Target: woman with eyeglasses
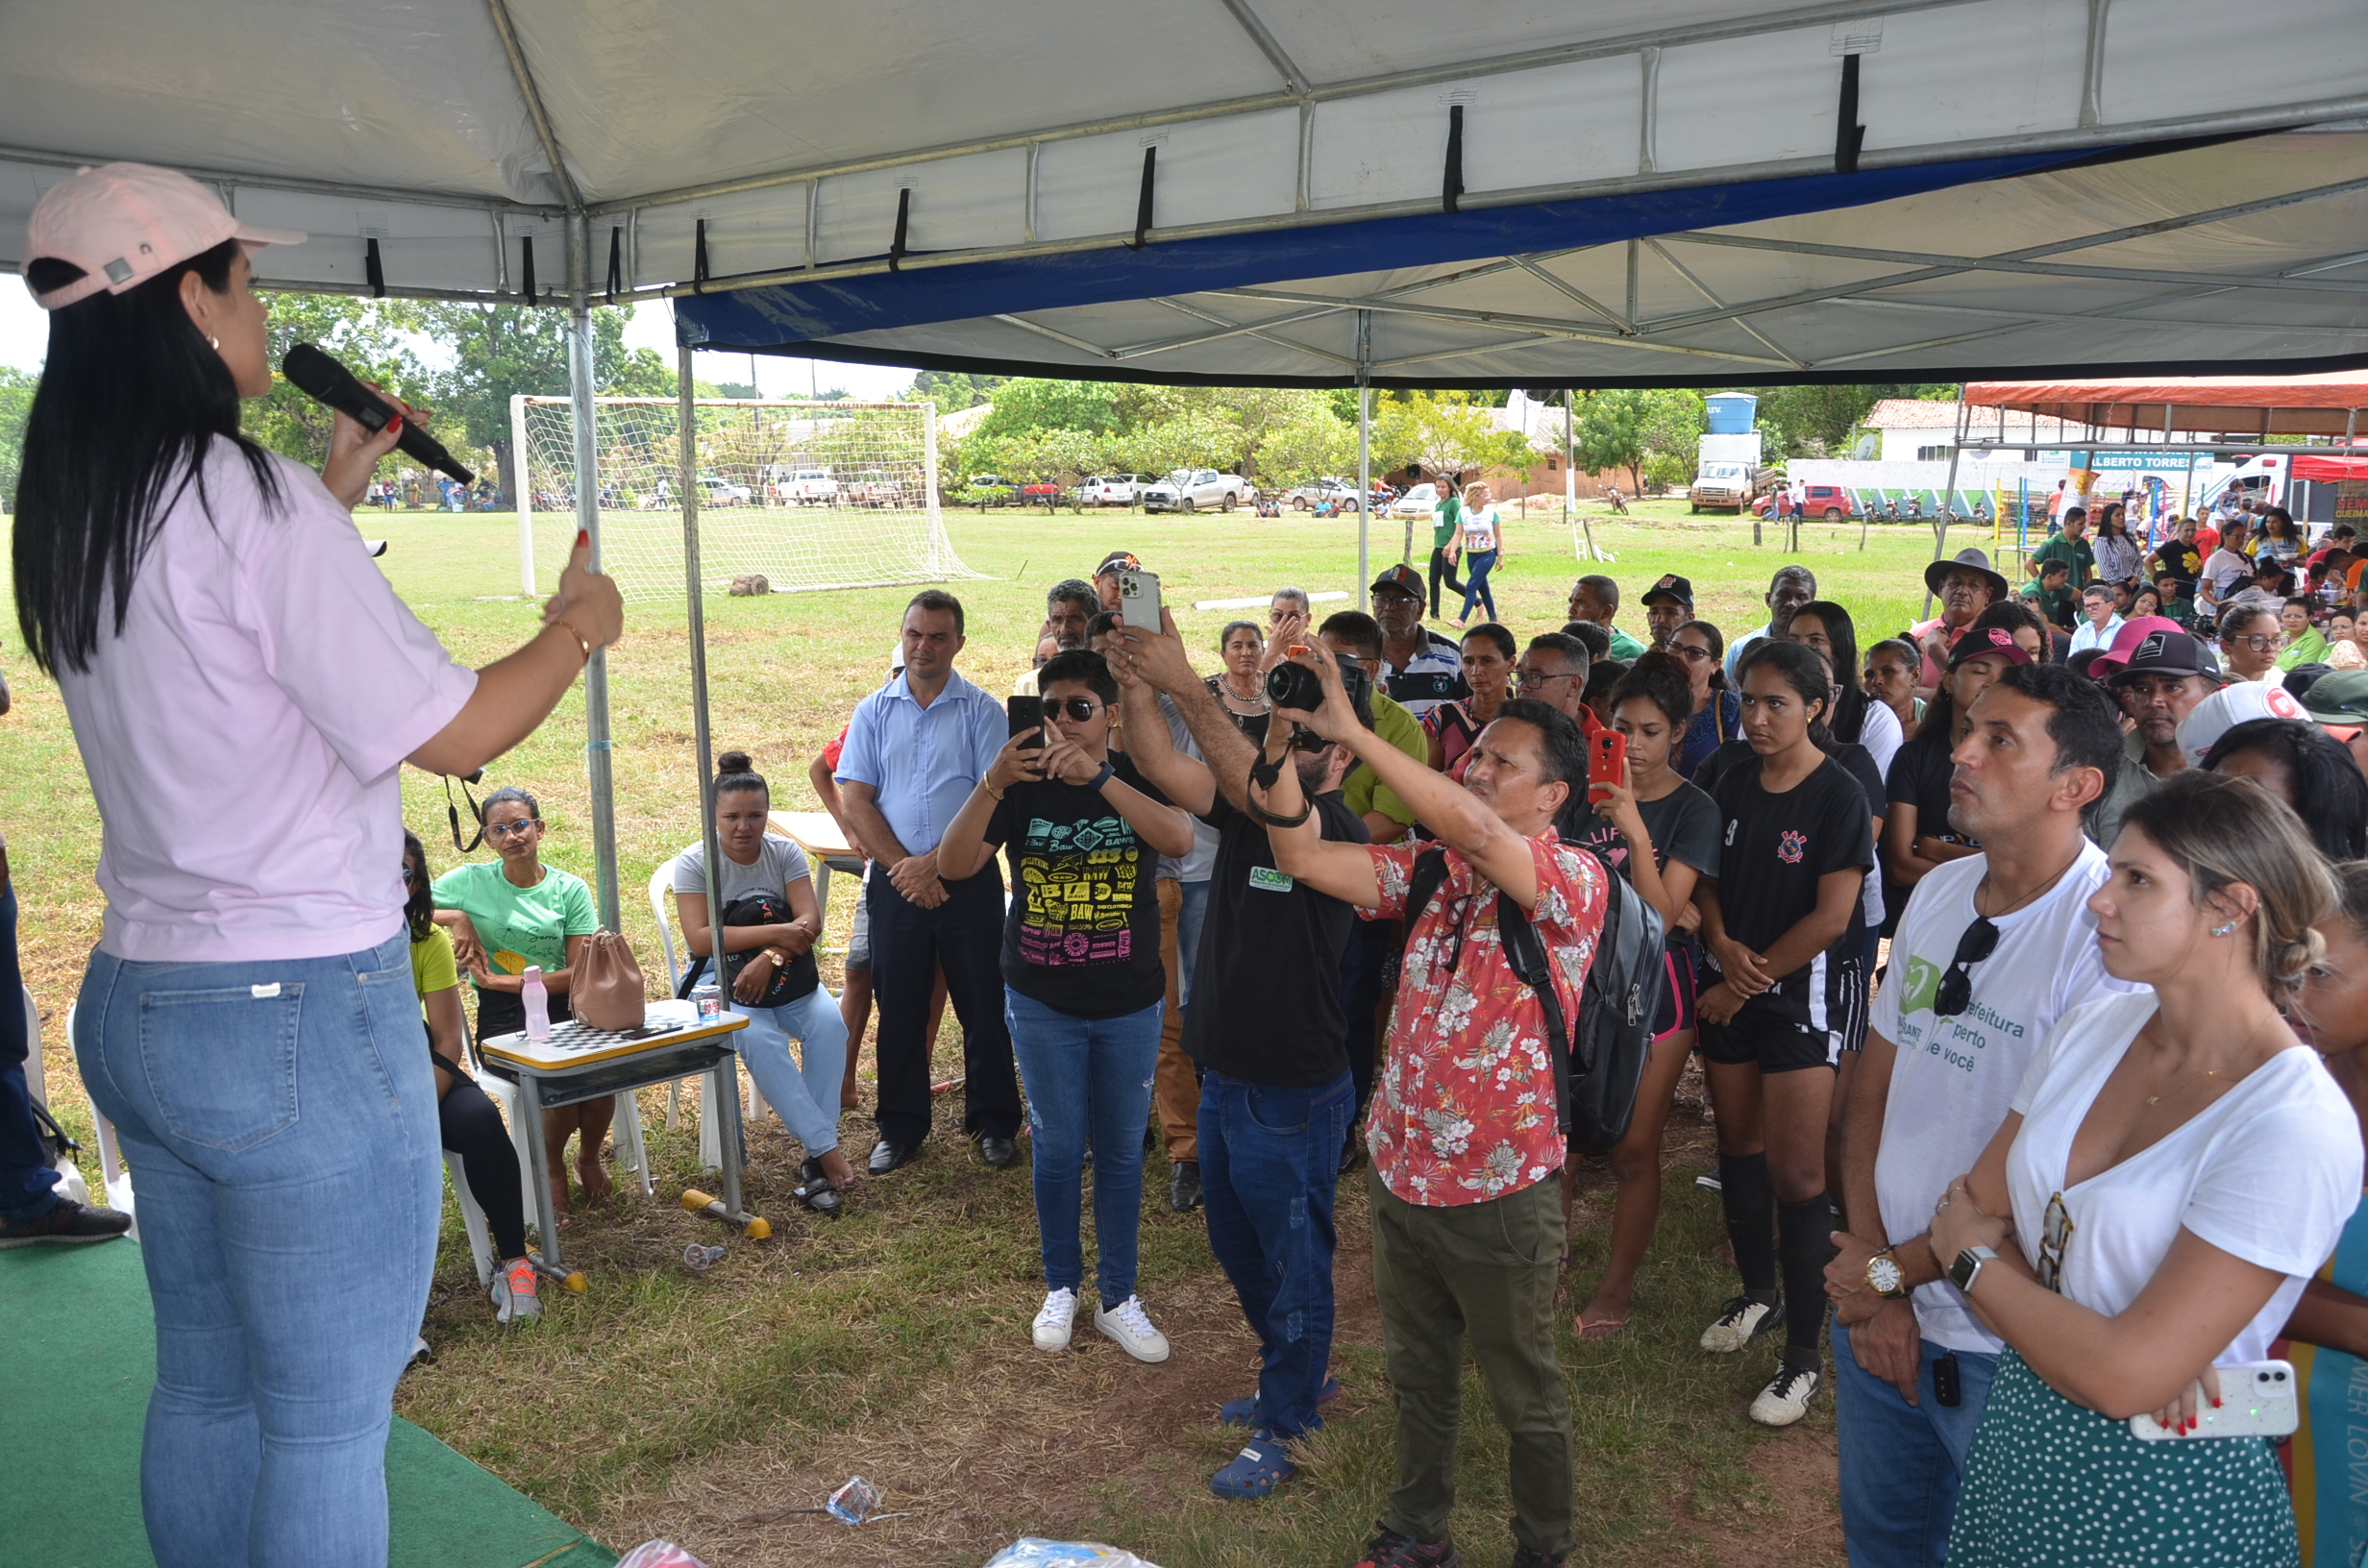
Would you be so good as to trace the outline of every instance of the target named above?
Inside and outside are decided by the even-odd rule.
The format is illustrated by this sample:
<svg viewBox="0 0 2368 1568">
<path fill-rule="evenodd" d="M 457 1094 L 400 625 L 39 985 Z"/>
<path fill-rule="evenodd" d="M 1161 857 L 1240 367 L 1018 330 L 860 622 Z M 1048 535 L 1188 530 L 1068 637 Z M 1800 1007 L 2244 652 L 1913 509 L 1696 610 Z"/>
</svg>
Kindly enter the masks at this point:
<svg viewBox="0 0 2368 1568">
<path fill-rule="evenodd" d="M 1714 799 L 1675 773 L 1675 744 L 1691 713 L 1683 670 L 1666 652 L 1647 651 L 1614 690 L 1608 702 L 1612 726 L 1627 739 L 1625 782 L 1589 788 L 1596 815 L 1619 835 L 1612 862 L 1637 894 L 1651 903 L 1666 923 L 1665 962 L 1668 979 L 1629 1131 L 1610 1156 L 1616 1190 L 1611 1242 L 1603 1277 L 1573 1324 L 1581 1339 L 1609 1339 L 1631 1321 L 1634 1285 L 1657 1226 L 1661 1199 L 1663 1137 L 1679 1078 L 1693 1050 L 1698 916 L 1690 897 L 1699 877 L 1718 874 L 1721 821 Z M 1581 1153 L 1573 1147 L 1565 1165 L 1566 1217 Z"/>
<path fill-rule="evenodd" d="M 2281 677 L 2275 659 L 2283 638 L 2277 614 L 2258 604 L 2232 604 L 2222 617 L 2219 631 L 2222 657 L 2231 681 L 2274 681 Z"/>
<path fill-rule="evenodd" d="M 541 1316 L 535 1271 L 527 1255 L 521 1171 L 516 1150 L 499 1110 L 465 1068 L 464 1058 L 465 1018 L 460 1005 L 458 973 L 450 939 L 436 921 L 424 846 L 408 830 L 404 836 L 403 874 L 412 978 L 421 1002 L 436 1088 L 442 1148 L 460 1155 L 470 1190 L 483 1215 L 501 1263 L 490 1287 L 500 1323 Z"/>
<path fill-rule="evenodd" d="M 2368 1203 L 2348 1220 L 2328 1263 L 2306 1286 L 2283 1331 L 2302 1400 L 2302 1426 L 2286 1449 L 2302 1558 L 2307 1568 L 2354 1568 L 2359 1542 L 2368 1541 L 2368 1497 L 2349 1482 L 2356 1457 L 2357 1416 L 2353 1389 L 2368 1385 Z M 2288 1014 L 2299 1037 L 2318 1053 L 2368 1131 L 2368 864 L 2354 862 L 2333 867 L 2337 909 L 2317 927 L 2325 948 L 2306 973 Z"/>
<path fill-rule="evenodd" d="M 1270 707 L 1264 685 L 1267 667 L 1265 640 L 1256 622 L 1235 621 L 1227 624 L 1221 633 L 1220 651 L 1223 666 L 1221 673 L 1208 676 L 1205 683 L 1228 714 L 1238 720 L 1265 717 Z"/>
<path fill-rule="evenodd" d="M 1035 1348 L 1054 1353 L 1069 1346 L 1085 1284 L 1081 1232 L 1082 1165 L 1091 1150 L 1098 1258 L 1095 1327 L 1136 1360 L 1164 1362 L 1170 1351 L 1136 1292 L 1145 1128 L 1150 1112 L 1166 990 L 1154 873 L 1158 856 L 1185 856 L 1194 845 L 1191 821 L 1108 746 L 1120 693 L 1101 653 L 1080 650 L 1060 655 L 1042 669 L 1045 728 L 1008 741 L 948 827 L 938 848 L 941 875 L 957 880 L 984 870 L 999 846 L 1007 850 L 1013 886 L 1001 960 L 1009 1031 L 1026 1096 L 1033 1142 L 1033 1189 L 1047 1295 L 1031 1328 Z"/>
<path fill-rule="evenodd" d="M 1700 1337 L 1704 1350 L 1733 1354 L 1781 1326 L 1787 1337 L 1780 1366 L 1750 1408 L 1753 1420 L 1779 1427 L 1802 1420 L 1820 1380 L 1825 1265 L 1833 1256 L 1834 1216 L 1827 1187 L 1826 1137 L 1839 1038 L 1830 1012 L 1830 972 L 1858 969 L 1861 886 L 1873 859 L 1872 820 L 1861 782 L 1825 752 L 1834 692 L 1822 657 L 1798 643 L 1769 641 L 1743 656 L 1742 723 L 1751 755 L 1725 769 L 1712 790 L 1723 821 L 1717 873 L 1695 884 L 1705 958 L 1697 1011 L 1707 1080 L 1716 1118 L 1722 1202 L 1742 1287 Z"/>
<path fill-rule="evenodd" d="M 25 286 L 50 320 L 45 362 L 25 421 L 12 534 L 15 614 L 30 657 L 59 684 L 105 833 L 95 874 L 107 907 L 75 1010 L 75 1050 L 95 1109 L 112 1122 L 138 1179 L 139 1252 L 156 1321 L 157 1372 L 145 1413 L 140 1503 L 156 1557 L 164 1563 L 315 1562 L 376 1568 L 386 1560 L 384 1462 L 393 1387 L 410 1354 L 432 1274 L 443 1188 L 433 1090 L 407 958 L 399 767 L 465 775 L 530 735 L 623 624 L 619 596 L 581 540 L 529 641 L 481 671 L 456 663 L 358 545 L 352 511 L 416 411 L 404 406 L 375 434 L 338 414 L 317 475 L 242 435 L 239 404 L 275 388 L 265 305 L 253 288 L 254 252 L 305 237 L 241 223 L 210 186 L 149 164 L 113 163 L 66 175 L 40 194 L 18 257 Z"/>
<path fill-rule="evenodd" d="M 1725 646 L 1720 629 L 1707 621 L 1693 620 L 1681 624 L 1672 634 L 1668 650 L 1683 661 L 1687 674 L 1691 711 L 1677 750 L 1675 766 L 1679 774 L 1690 781 L 1720 746 L 1740 736 L 1739 696 L 1728 688 L 1723 664 Z"/>
<path fill-rule="evenodd" d="M 1951 1183 L 1931 1224 L 1931 1252 L 1974 1313 L 2005 1345 L 1968 1459 L 1948 1556 L 1954 1568 L 2070 1561 L 2175 1562 L 2196 1568 L 2298 1563 L 2296 1522 L 2273 1446 L 2253 1437 L 2208 1437 L 2220 1413 L 2249 1402 L 2251 1373 L 2228 1370 L 2265 1359 L 2361 1200 L 2361 1125 L 2339 1087 L 2281 1014 L 2327 947 L 2316 927 L 2337 913 L 2334 880 L 2292 812 L 2249 781 L 2185 770 L 2129 806 L 2110 852 L 2110 878 L 2088 899 L 2106 971 L 2145 990 L 2087 1002 L 2063 1015 L 2028 1065 L 2006 1119 L 1970 1173 Z M 2201 1440 L 2145 1440 L 2133 1428 L 2136 1417 Z"/>
<path fill-rule="evenodd" d="M 1460 780 L 1464 764 L 1475 741 L 1509 696 L 1517 650 L 1515 637 L 1503 625 L 1492 622 L 1470 629 L 1462 640 L 1463 671 L 1472 696 L 1465 698 L 1440 703 L 1420 718 L 1428 739 L 1430 766 Z"/>
<path fill-rule="evenodd" d="M 600 928 L 590 890 L 580 877 L 543 863 L 539 854 L 546 831 L 535 796 L 513 785 L 496 790 L 479 808 L 485 843 L 500 860 L 458 865 L 432 883 L 436 922 L 449 932 L 456 959 L 472 979 L 478 1001 L 477 1035 L 480 1041 L 525 1028 L 522 993 L 527 968 L 539 968 L 553 1023 L 572 1017 L 567 995 L 584 939 Z M 599 1204 L 614 1189 L 601 1161 L 601 1148 L 614 1115 L 614 1098 L 604 1096 L 543 1114 L 554 1213 L 563 1214 L 569 1204 L 564 1151 L 571 1135 L 581 1135 L 576 1166 L 586 1203 Z"/>
</svg>

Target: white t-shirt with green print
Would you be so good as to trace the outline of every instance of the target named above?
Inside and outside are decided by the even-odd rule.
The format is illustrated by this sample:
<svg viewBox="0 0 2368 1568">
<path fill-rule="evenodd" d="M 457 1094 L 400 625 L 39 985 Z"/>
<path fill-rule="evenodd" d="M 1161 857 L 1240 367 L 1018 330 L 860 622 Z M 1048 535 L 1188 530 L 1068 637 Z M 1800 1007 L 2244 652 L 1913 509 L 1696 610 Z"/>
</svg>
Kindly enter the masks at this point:
<svg viewBox="0 0 2368 1568">
<path fill-rule="evenodd" d="M 2106 974 L 2085 902 L 2110 873 L 2106 853 L 2084 837 L 2081 855 L 2045 896 L 1995 920 L 2000 940 L 1989 958 L 1972 967 L 1970 1001 L 1961 1013 L 1942 1018 L 1933 1012 L 1940 985 L 1967 927 L 1979 918 L 1973 896 L 1988 867 L 1985 854 L 1946 862 L 1918 883 L 1890 943 L 1887 971 L 1873 1002 L 1868 1027 L 1897 1047 L 1874 1176 L 1883 1223 L 1894 1242 L 1924 1233 L 1949 1182 L 1970 1170 L 2003 1121 L 2026 1065 L 2063 1013 L 2099 995 L 2139 990 Z M 1922 1337 L 1952 1349 L 1994 1355 L 2002 1346 L 1973 1319 L 1955 1287 L 1943 1280 L 1918 1287 L 1914 1304 Z"/>
</svg>

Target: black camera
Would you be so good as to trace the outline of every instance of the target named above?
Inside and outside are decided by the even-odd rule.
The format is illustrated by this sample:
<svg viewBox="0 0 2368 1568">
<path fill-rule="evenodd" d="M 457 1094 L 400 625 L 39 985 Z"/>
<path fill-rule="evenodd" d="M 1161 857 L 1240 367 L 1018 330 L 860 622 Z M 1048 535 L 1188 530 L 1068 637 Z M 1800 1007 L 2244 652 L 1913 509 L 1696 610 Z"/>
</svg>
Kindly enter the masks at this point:
<svg viewBox="0 0 2368 1568">
<path fill-rule="evenodd" d="M 1323 693 L 1320 676 L 1308 667 L 1286 659 L 1272 667 L 1266 679 L 1267 695 L 1275 707 L 1314 712 L 1322 706 Z"/>
</svg>

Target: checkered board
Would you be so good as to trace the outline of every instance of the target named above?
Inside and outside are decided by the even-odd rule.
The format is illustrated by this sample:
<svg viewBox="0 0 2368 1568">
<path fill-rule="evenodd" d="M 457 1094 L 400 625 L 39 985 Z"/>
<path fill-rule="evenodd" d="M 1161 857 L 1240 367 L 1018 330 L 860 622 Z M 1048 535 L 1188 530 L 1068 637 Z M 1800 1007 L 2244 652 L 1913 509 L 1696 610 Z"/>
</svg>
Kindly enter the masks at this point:
<svg viewBox="0 0 2368 1568">
<path fill-rule="evenodd" d="M 622 1031 L 603 1030 L 576 1020 L 555 1023 L 548 1039 L 530 1041 L 522 1032 L 492 1036 L 481 1042 L 484 1055 L 540 1072 L 579 1067 L 727 1034 L 745 1027 L 747 1018 L 728 1013 L 711 1020 L 700 1021 L 691 1003 L 652 1004 L 640 1028 Z"/>
</svg>

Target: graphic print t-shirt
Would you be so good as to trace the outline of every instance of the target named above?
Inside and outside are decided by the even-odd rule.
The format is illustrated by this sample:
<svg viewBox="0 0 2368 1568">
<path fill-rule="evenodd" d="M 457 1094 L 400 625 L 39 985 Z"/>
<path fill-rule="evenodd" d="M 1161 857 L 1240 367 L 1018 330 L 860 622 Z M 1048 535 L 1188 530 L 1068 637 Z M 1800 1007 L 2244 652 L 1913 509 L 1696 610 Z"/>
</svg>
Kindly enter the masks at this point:
<svg viewBox="0 0 2368 1568">
<path fill-rule="evenodd" d="M 1009 788 L 985 827 L 985 843 L 1007 850 L 1012 889 L 1001 961 L 1002 977 L 1014 990 L 1060 1013 L 1082 1018 L 1110 1018 L 1140 1011 L 1162 999 L 1166 991 L 1153 868 L 1158 858 L 1098 790 L 1061 782 L 1022 782 Z M 1109 757 L 1117 779 L 1164 805 L 1165 799 L 1121 753 Z"/>
<path fill-rule="evenodd" d="M 1864 792 L 1850 772 L 1830 758 L 1786 794 L 1771 794 L 1762 787 L 1763 759 L 1755 754 L 1724 772 L 1712 789 L 1723 819 L 1717 883 L 1719 906 L 1729 937 L 1755 952 L 1764 953 L 1816 908 L 1819 880 L 1828 873 L 1872 867 L 1871 818 Z M 1833 946 L 1745 1002 L 1736 1019 L 1823 1027 L 1825 968 L 1860 948 L 1862 939 L 1855 921 L 1846 926 Z M 1720 977 L 1706 947 L 1710 977 Z"/>
<path fill-rule="evenodd" d="M 548 865 L 540 881 L 532 888 L 520 888 L 508 880 L 499 860 L 459 865 L 433 881 L 432 894 L 437 909 L 456 910 L 469 917 L 495 973 L 516 976 L 532 965 L 548 974 L 566 967 L 566 938 L 589 934 L 601 928 L 590 891 L 581 878 Z M 478 1037 L 481 1038 L 524 1028 L 523 1001 L 517 992 L 479 991 Z M 571 1017 L 566 994 L 552 991 L 547 997 L 548 1016 L 555 1021 Z"/>
</svg>

